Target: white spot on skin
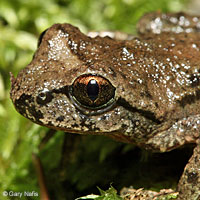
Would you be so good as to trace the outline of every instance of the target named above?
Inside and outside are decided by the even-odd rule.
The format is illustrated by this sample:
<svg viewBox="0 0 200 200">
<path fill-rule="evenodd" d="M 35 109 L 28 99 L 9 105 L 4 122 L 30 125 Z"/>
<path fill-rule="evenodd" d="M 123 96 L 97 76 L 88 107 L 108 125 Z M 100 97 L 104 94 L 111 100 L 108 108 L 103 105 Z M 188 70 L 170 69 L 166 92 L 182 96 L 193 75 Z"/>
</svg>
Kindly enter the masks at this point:
<svg viewBox="0 0 200 200">
<path fill-rule="evenodd" d="M 170 101 L 171 101 L 172 98 L 174 93 L 168 88 L 167 89 L 167 95 Z"/>
<path fill-rule="evenodd" d="M 124 60 L 130 59 L 134 59 L 134 57 L 133 53 L 130 53 L 126 48 L 125 46 L 122 50 L 123 57 L 121 58 Z"/>
</svg>

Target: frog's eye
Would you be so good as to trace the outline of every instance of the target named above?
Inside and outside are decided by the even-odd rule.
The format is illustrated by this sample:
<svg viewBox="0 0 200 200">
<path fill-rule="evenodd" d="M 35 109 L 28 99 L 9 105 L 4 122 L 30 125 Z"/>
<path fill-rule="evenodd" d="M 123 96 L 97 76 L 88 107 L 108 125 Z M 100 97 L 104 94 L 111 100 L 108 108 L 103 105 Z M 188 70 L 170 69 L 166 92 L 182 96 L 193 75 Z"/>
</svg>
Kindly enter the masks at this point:
<svg viewBox="0 0 200 200">
<path fill-rule="evenodd" d="M 77 78 L 73 83 L 71 92 L 73 97 L 80 105 L 88 107 L 94 109 L 100 108 L 108 105 L 113 101 L 115 93 L 115 89 L 109 81 L 101 76 L 93 75 L 87 74 L 89 75 L 82 75 Z"/>
<path fill-rule="evenodd" d="M 42 91 L 44 92 L 40 92 L 36 98 L 37 103 L 41 105 L 44 105 L 50 102 L 53 98 L 52 94 L 48 91 Z"/>
<path fill-rule="evenodd" d="M 41 33 L 39 37 L 37 46 L 39 47 L 42 41 L 43 37 L 48 29 L 45 30 Z"/>
</svg>

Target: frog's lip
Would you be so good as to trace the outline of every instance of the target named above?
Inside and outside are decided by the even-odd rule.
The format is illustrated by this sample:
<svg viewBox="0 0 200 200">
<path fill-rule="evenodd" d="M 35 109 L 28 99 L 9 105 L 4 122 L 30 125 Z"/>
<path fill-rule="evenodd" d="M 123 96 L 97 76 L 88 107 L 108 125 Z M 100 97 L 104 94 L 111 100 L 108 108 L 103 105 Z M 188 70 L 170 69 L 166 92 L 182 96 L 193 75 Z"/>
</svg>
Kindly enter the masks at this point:
<svg viewBox="0 0 200 200">
<path fill-rule="evenodd" d="M 118 130 L 110 132 L 93 131 L 83 131 L 71 129 L 67 129 L 64 127 L 56 127 L 52 125 L 48 124 L 47 125 L 41 124 L 38 122 L 33 121 L 35 122 L 33 123 L 38 123 L 36 124 L 41 125 L 54 130 L 57 131 L 63 131 L 67 133 L 79 134 L 80 135 L 102 135 L 107 136 L 115 140 L 122 142 L 129 143 L 134 143 L 130 141 L 130 136 L 122 134 L 121 134 L 120 130 Z"/>
</svg>

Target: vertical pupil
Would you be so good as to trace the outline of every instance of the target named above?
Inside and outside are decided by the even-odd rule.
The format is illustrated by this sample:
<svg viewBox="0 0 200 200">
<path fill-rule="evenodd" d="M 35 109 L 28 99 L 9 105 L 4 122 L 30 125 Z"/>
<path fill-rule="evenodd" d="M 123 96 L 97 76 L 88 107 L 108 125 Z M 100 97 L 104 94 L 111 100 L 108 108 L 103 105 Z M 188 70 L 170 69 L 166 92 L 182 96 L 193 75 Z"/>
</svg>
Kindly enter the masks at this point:
<svg viewBox="0 0 200 200">
<path fill-rule="evenodd" d="M 95 101 L 97 99 L 99 92 L 99 86 L 96 80 L 94 79 L 92 79 L 88 82 L 87 87 L 87 93 L 89 98 L 93 101 Z"/>
</svg>

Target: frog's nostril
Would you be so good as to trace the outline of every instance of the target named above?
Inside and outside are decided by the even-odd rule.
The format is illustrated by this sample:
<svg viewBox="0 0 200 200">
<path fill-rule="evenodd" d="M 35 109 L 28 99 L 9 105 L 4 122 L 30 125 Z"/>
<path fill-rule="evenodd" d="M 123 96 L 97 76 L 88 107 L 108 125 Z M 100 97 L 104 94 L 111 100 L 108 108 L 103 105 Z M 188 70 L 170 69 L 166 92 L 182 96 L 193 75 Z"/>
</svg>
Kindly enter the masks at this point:
<svg viewBox="0 0 200 200">
<path fill-rule="evenodd" d="M 41 92 L 41 94 L 40 92 L 36 98 L 37 103 L 41 105 L 44 105 L 50 102 L 53 98 L 52 94 L 49 92 Z"/>
</svg>

